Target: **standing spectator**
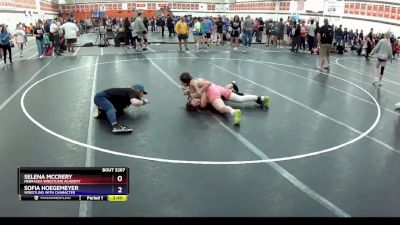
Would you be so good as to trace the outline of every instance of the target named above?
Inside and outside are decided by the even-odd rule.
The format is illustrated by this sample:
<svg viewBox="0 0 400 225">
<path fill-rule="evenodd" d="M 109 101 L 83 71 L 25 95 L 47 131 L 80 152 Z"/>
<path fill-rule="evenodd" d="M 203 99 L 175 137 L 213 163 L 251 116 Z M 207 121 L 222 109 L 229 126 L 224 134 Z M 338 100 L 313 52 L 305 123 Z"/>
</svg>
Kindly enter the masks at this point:
<svg viewBox="0 0 400 225">
<path fill-rule="evenodd" d="M 145 27 L 145 30 L 143 32 L 143 40 L 144 46 L 143 50 L 147 50 L 148 38 L 147 39 L 148 35 L 147 35 L 149 28 L 148 30 L 149 24 L 149 22 L 146 16 L 144 16 L 143 23 Z"/>
<path fill-rule="evenodd" d="M 222 21 L 222 17 L 218 17 L 218 19 L 215 24 L 216 26 L 217 36 L 217 40 L 218 40 L 220 40 L 221 45 L 223 46 L 224 44 L 223 36 L 223 32 L 224 22 Z M 218 45 L 218 41 L 217 42 L 217 46 Z"/>
<path fill-rule="evenodd" d="M 364 37 L 363 30 L 361 30 L 359 34 L 359 39 L 360 41 L 364 41 Z"/>
<path fill-rule="evenodd" d="M 264 22 L 262 18 L 260 17 L 258 20 L 258 26 L 259 24 L 258 29 L 256 39 L 257 42 L 261 43 L 262 41 L 262 36 L 264 29 Z"/>
<path fill-rule="evenodd" d="M 23 39 L 24 39 L 24 43 L 22 43 L 26 46 L 28 41 L 29 27 L 25 25 L 25 23 L 22 24 L 22 29 L 24 32 L 25 33 Z"/>
<path fill-rule="evenodd" d="M 314 45 L 316 48 L 317 50 L 313 53 L 315 54 L 319 54 L 316 52 L 319 52 L 319 46 L 320 48 L 319 43 L 319 42 L 317 38 L 313 38 L 315 39 L 314 44 Z M 317 34 L 319 32 L 320 28 L 319 21 L 316 22 L 316 27 L 315 34 Z"/>
<path fill-rule="evenodd" d="M 357 28 L 355 32 L 354 31 L 354 36 L 353 43 L 355 44 L 359 43 L 359 33 Z"/>
<path fill-rule="evenodd" d="M 43 26 L 43 22 L 40 20 L 39 19 L 34 30 L 34 34 L 36 38 L 36 43 L 37 45 L 39 58 L 43 58 L 44 56 L 45 49 L 44 36 L 45 30 L 44 32 Z"/>
<path fill-rule="evenodd" d="M 23 49 L 25 42 L 25 32 L 21 24 L 20 23 L 17 27 L 15 34 L 16 43 L 20 51 L 20 58 L 24 57 L 23 56 Z"/>
<path fill-rule="evenodd" d="M 56 21 L 54 20 L 52 20 L 52 22 L 50 26 L 50 39 L 53 43 L 53 45 L 55 48 L 55 52 L 57 56 L 61 56 L 60 41 L 60 32 L 59 28 L 56 24 Z"/>
<path fill-rule="evenodd" d="M 155 19 L 156 18 L 152 17 L 150 22 L 151 26 L 151 31 L 154 32 L 155 30 Z"/>
<path fill-rule="evenodd" d="M 345 29 L 344 27 L 343 35 L 343 39 L 346 44 L 348 43 L 349 37 L 349 32 L 346 27 Z"/>
<path fill-rule="evenodd" d="M 135 28 L 135 18 L 133 18 L 131 22 L 131 29 L 132 37 L 131 42 L 134 49 L 138 48 L 137 47 L 137 38 L 138 40 L 137 34 Z"/>
<path fill-rule="evenodd" d="M 226 18 L 222 21 L 224 21 L 224 33 L 225 35 L 229 33 L 230 29 L 229 31 L 230 27 L 230 22 L 228 18 Z"/>
<path fill-rule="evenodd" d="M 252 31 L 250 39 L 250 42 L 252 42 L 253 37 L 256 37 L 256 41 L 257 41 L 257 37 L 259 25 L 258 19 L 256 17 L 253 21 L 252 27 Z"/>
<path fill-rule="evenodd" d="M 314 24 L 314 20 L 312 20 L 311 19 L 310 24 L 308 27 L 307 39 L 309 50 L 311 54 L 313 53 L 314 45 L 315 39 L 314 41 L 316 30 L 316 26 Z"/>
<path fill-rule="evenodd" d="M 300 36 L 301 42 L 300 49 L 304 49 L 302 50 L 305 51 L 305 45 L 307 33 L 307 29 L 305 25 L 305 21 L 302 21 L 300 29 Z"/>
<path fill-rule="evenodd" d="M 298 24 L 294 23 L 295 28 L 292 29 L 293 38 L 292 39 L 294 40 L 292 44 L 292 48 L 291 51 L 295 51 L 298 52 L 298 50 L 301 44 L 301 38 L 300 34 L 301 30 L 300 24 Z M 296 50 L 294 49 L 296 46 Z"/>
<path fill-rule="evenodd" d="M 262 39 L 262 34 L 264 30 L 264 22 L 262 18 L 261 17 L 257 19 L 258 25 L 258 29 L 256 33 L 256 42 L 261 43 Z"/>
<path fill-rule="evenodd" d="M 280 18 L 280 20 L 278 24 L 277 25 L 277 45 L 280 46 L 282 45 L 284 38 L 285 28 L 285 24 L 283 22 L 283 18 Z"/>
<path fill-rule="evenodd" d="M 162 37 L 164 37 L 164 28 L 166 24 L 164 18 L 160 17 L 159 21 L 159 25 L 161 28 Z"/>
<path fill-rule="evenodd" d="M 195 49 L 196 51 L 199 50 L 200 44 L 200 25 L 201 27 L 200 21 L 198 21 L 197 17 L 194 17 L 194 24 L 193 31 L 193 35 L 195 42 L 196 47 Z"/>
<path fill-rule="evenodd" d="M 11 45 L 11 41 L 12 37 L 10 33 L 7 30 L 7 26 L 3 24 L 2 27 L 2 31 L 0 34 L 0 40 L 2 45 L 3 51 L 3 56 L 4 62 L 6 65 L 7 51 L 9 52 L 9 60 L 11 64 L 12 62 L 12 58 Z"/>
<path fill-rule="evenodd" d="M 374 49 L 372 50 L 371 54 L 378 53 L 377 57 L 378 61 L 376 65 L 376 70 L 378 74 L 378 75 L 373 83 L 373 85 L 383 86 L 382 85 L 382 79 L 384 74 L 384 70 L 386 65 L 386 63 L 388 60 L 392 61 L 392 47 L 390 41 L 390 32 L 386 32 L 384 35 L 384 39 L 381 39 Z M 379 70 L 380 67 L 380 72 Z"/>
<path fill-rule="evenodd" d="M 174 27 L 173 20 L 169 14 L 167 17 L 167 26 L 169 33 L 169 37 L 173 36 L 171 35 L 173 34 L 175 35 L 174 31 Z"/>
<path fill-rule="evenodd" d="M 354 42 L 354 38 L 355 34 L 352 29 L 350 29 L 348 37 L 348 45 L 351 46 L 352 46 Z"/>
<path fill-rule="evenodd" d="M 60 30 L 61 25 L 61 22 L 59 21 L 57 21 L 56 24 L 59 30 L 60 42 L 60 53 L 63 53 L 66 49 L 67 51 L 65 36 L 64 37 L 64 32 L 61 28 Z"/>
<path fill-rule="evenodd" d="M 128 49 L 129 49 L 130 43 L 131 38 L 132 40 L 131 34 L 132 36 L 131 29 L 129 18 L 125 18 L 123 25 L 124 30 L 125 44 L 125 48 Z"/>
<path fill-rule="evenodd" d="M 218 35 L 216 31 L 217 28 L 215 22 L 216 24 L 216 20 L 219 18 L 213 19 L 215 18 L 210 17 L 210 19 L 212 23 L 212 28 L 211 39 L 211 43 L 214 43 L 218 44 Z"/>
<path fill-rule="evenodd" d="M 91 32 L 92 26 L 92 22 L 90 18 L 88 16 L 85 21 L 85 32 L 87 33 Z"/>
<path fill-rule="evenodd" d="M 0 39 L 0 60 L 4 59 L 3 58 L 3 49 L 2 42 Z M 0 25 L 0 35 L 1 35 L 3 27 L 4 26 Z"/>
<path fill-rule="evenodd" d="M 340 44 L 342 39 L 343 39 L 343 34 L 342 25 L 340 25 L 339 28 L 338 27 L 335 31 L 335 44 L 336 46 Z"/>
<path fill-rule="evenodd" d="M 186 51 L 190 51 L 189 50 L 187 46 L 187 38 L 188 40 L 189 29 L 188 24 L 184 21 L 184 17 L 180 17 L 180 21 L 176 24 L 175 29 L 176 34 L 177 32 L 178 38 L 180 51 L 182 51 L 181 43 L 183 39 L 183 41 L 185 46 Z"/>
<path fill-rule="evenodd" d="M 326 17 L 324 20 L 324 26 L 320 27 L 319 31 L 317 35 L 318 42 L 320 43 L 320 48 L 318 60 L 317 65 L 317 69 L 321 70 L 324 69 L 328 69 L 329 71 L 329 61 L 330 49 L 332 45 L 333 41 L 334 31 L 333 33 L 333 28 L 329 23 L 328 19 Z M 326 66 L 325 67 L 325 62 L 327 62 Z"/>
<path fill-rule="evenodd" d="M 371 52 L 373 48 L 373 44 L 372 40 L 369 35 L 365 38 L 366 45 L 365 56 L 366 60 L 369 60 L 369 55 Z"/>
<path fill-rule="evenodd" d="M 145 30 L 147 32 L 146 28 L 143 22 L 143 16 L 141 12 L 139 12 L 137 17 L 135 20 L 135 24 L 134 29 L 137 35 L 137 40 L 139 45 L 137 46 L 136 51 L 140 51 L 139 52 L 143 50 L 147 50 L 145 46 L 143 49 L 144 35 Z"/>
<path fill-rule="evenodd" d="M 189 15 L 185 15 L 184 18 L 185 18 L 185 22 L 190 28 L 191 26 L 191 19 Z"/>
<path fill-rule="evenodd" d="M 205 17 L 203 21 L 205 36 L 205 42 L 206 42 L 208 47 L 210 47 L 211 39 L 211 33 L 213 28 L 212 23 L 212 22 L 209 18 Z"/>
<path fill-rule="evenodd" d="M 396 45 L 395 47 L 396 43 L 396 37 L 395 39 L 393 32 L 390 37 L 390 41 L 392 48 L 393 52 L 392 56 L 393 54 L 393 58 L 395 58 L 395 49 Z"/>
<path fill-rule="evenodd" d="M 74 50 L 75 44 L 77 41 L 77 36 L 79 36 L 80 35 L 79 30 L 75 23 L 72 22 L 72 19 L 68 19 L 67 21 L 68 22 L 64 24 L 59 28 L 64 30 L 65 38 L 67 42 L 67 48 L 68 52 L 75 52 Z"/>
<path fill-rule="evenodd" d="M 292 40 L 292 21 L 290 21 L 286 23 L 286 30 L 287 40 L 287 44 L 291 46 Z"/>
<path fill-rule="evenodd" d="M 396 40 L 395 45 L 394 43 L 393 54 L 393 58 L 399 60 L 400 58 L 399 59 L 400 49 L 400 44 L 399 40 Z"/>
<path fill-rule="evenodd" d="M 373 28 L 371 28 L 369 33 L 368 36 L 372 42 L 374 34 L 373 33 Z M 383 33 L 382 36 L 384 35 Z"/>
<path fill-rule="evenodd" d="M 247 46 L 247 44 L 250 48 L 252 39 L 252 33 L 253 19 L 250 18 L 250 15 L 248 15 L 245 20 L 244 23 L 243 27 L 244 31 L 243 30 L 244 36 L 244 46 Z"/>
<path fill-rule="evenodd" d="M 204 46 L 204 36 L 205 34 L 204 29 L 203 18 L 199 17 L 198 17 L 200 25 L 199 34 L 199 40 L 201 47 L 200 45 L 200 49 L 206 48 Z"/>
<path fill-rule="evenodd" d="M 270 46 L 271 39 L 272 27 L 272 20 L 267 21 L 265 22 L 266 32 L 266 46 Z"/>
<path fill-rule="evenodd" d="M 277 33 L 278 29 L 277 24 L 275 21 L 273 21 L 271 29 L 271 36 L 270 41 L 271 39 L 271 45 L 272 43 L 274 47 L 277 47 Z"/>
<path fill-rule="evenodd" d="M 231 21 L 231 25 L 230 25 L 232 29 L 231 34 L 231 48 L 232 46 L 234 50 L 237 50 L 239 37 L 241 30 L 241 22 L 238 15 L 235 15 L 233 21 Z"/>
<path fill-rule="evenodd" d="M 175 27 L 179 20 L 180 19 L 176 16 L 173 17 L 174 31 L 174 36 L 175 34 Z M 200 22 L 200 17 L 198 19 Z"/>
</svg>

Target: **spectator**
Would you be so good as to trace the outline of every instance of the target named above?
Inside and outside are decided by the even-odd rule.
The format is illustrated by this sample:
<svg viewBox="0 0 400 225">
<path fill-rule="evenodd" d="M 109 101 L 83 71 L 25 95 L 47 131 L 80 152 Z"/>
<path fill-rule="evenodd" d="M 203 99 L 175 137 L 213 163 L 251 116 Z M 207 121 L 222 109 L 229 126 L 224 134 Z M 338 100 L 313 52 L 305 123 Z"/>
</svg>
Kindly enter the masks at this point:
<svg viewBox="0 0 400 225">
<path fill-rule="evenodd" d="M 206 42 L 208 47 L 210 47 L 211 39 L 211 34 L 213 27 L 211 20 L 208 19 L 210 18 L 205 17 L 202 23 L 203 23 L 204 27 L 205 37 L 205 42 Z"/>
<path fill-rule="evenodd" d="M 74 50 L 75 44 L 77 41 L 77 36 L 79 36 L 79 30 L 76 24 L 72 23 L 72 19 L 68 19 L 67 21 L 68 22 L 64 24 L 59 28 L 64 30 L 65 36 L 67 42 L 67 46 L 68 52 L 75 52 Z"/>
<path fill-rule="evenodd" d="M 169 15 L 167 17 L 167 26 L 169 33 L 169 37 L 173 36 L 172 35 L 173 33 L 175 37 L 174 28 L 174 26 L 172 17 Z"/>
<path fill-rule="evenodd" d="M 37 45 L 39 58 L 43 58 L 44 57 L 45 47 L 44 38 L 44 34 L 45 32 L 43 26 L 44 28 L 43 22 L 40 20 L 39 19 L 34 30 L 34 34 L 36 38 L 36 43 Z"/>
<path fill-rule="evenodd" d="M 135 20 L 135 25 L 134 29 L 135 29 L 137 36 L 137 40 L 139 45 L 137 46 L 136 51 L 140 51 L 139 52 L 143 50 L 147 50 L 145 46 L 143 49 L 144 35 L 145 30 L 147 32 L 146 28 L 143 22 L 143 17 L 142 13 L 139 12 L 137 17 Z"/>
<path fill-rule="evenodd" d="M 231 48 L 232 46 L 234 50 L 237 50 L 239 37 L 241 30 L 241 22 L 238 15 L 235 15 L 233 21 L 231 21 L 230 27 L 232 28 L 231 35 Z"/>
<path fill-rule="evenodd" d="M 319 55 L 317 63 L 317 69 L 321 70 L 324 69 L 328 69 L 329 71 L 329 60 L 330 50 L 331 46 L 332 46 L 334 33 L 333 32 L 333 28 L 329 23 L 328 19 L 324 19 L 324 26 L 320 27 L 319 31 L 317 35 L 318 42 L 320 43 L 320 48 Z"/>
<path fill-rule="evenodd" d="M 388 60 L 392 61 L 392 47 L 390 41 L 390 32 L 386 32 L 384 35 L 385 38 L 380 40 L 376 47 L 371 51 L 371 54 L 377 53 L 378 54 L 377 59 L 378 61 L 376 65 L 376 71 L 378 72 L 377 76 L 378 75 L 373 83 L 373 85 L 378 85 L 378 87 L 382 86 L 382 79 L 384 74 L 384 70 L 386 65 L 386 63 Z"/>
<path fill-rule="evenodd" d="M 216 26 L 217 36 L 217 40 L 220 40 L 221 45 L 223 46 L 224 44 L 223 36 L 223 32 L 224 22 L 222 21 L 222 17 L 218 17 L 218 19 L 215 24 Z M 218 46 L 218 41 L 217 44 Z"/>
<path fill-rule="evenodd" d="M 283 18 L 280 18 L 280 20 L 278 24 L 277 25 L 277 45 L 280 46 L 283 44 L 285 29 L 285 24 L 283 22 Z"/>
<path fill-rule="evenodd" d="M 307 40 L 310 53 L 312 54 L 313 52 L 315 40 L 313 39 L 315 39 L 316 27 L 314 24 L 314 20 L 312 20 L 311 19 L 310 24 L 308 27 Z"/>
<path fill-rule="evenodd" d="M 14 36 L 15 36 L 16 42 L 17 45 L 20 51 L 20 58 L 24 57 L 23 56 L 23 49 L 25 42 L 25 30 L 24 32 L 23 27 L 20 23 L 18 26 L 17 24 L 17 29 Z"/>
<path fill-rule="evenodd" d="M 180 17 L 180 21 L 176 24 L 175 29 L 176 34 L 177 32 L 178 38 L 180 51 L 182 51 L 181 43 L 183 40 L 185 47 L 186 51 L 190 51 L 189 50 L 187 46 L 187 41 L 189 32 L 189 28 L 185 21 L 184 22 L 184 17 Z"/>
<path fill-rule="evenodd" d="M 305 45 L 307 33 L 307 29 L 305 23 L 305 21 L 302 21 L 300 28 L 300 40 L 301 44 L 300 45 L 300 49 L 304 49 L 302 50 L 305 51 Z"/>
<path fill-rule="evenodd" d="M 258 20 L 258 28 L 256 37 L 256 41 L 260 43 L 262 42 L 262 36 L 264 29 L 264 22 L 262 18 L 260 17 Z"/>
<path fill-rule="evenodd" d="M 55 52 L 57 56 L 61 56 L 60 41 L 60 30 L 58 26 L 56 25 L 56 21 L 54 20 L 52 20 L 52 22 L 50 26 L 50 39 L 53 43 L 54 49 L 55 47 Z"/>
<path fill-rule="evenodd" d="M 166 24 L 164 19 L 161 17 L 160 18 L 158 22 L 159 22 L 159 25 L 161 28 L 162 37 L 166 36 L 164 34 L 164 28 Z"/>
<path fill-rule="evenodd" d="M 12 62 L 12 58 L 11 45 L 11 41 L 12 37 L 10 33 L 7 30 L 7 26 L 4 24 L 3 23 L 0 35 L 0 40 L 2 45 L 3 51 L 3 56 L 4 62 L 6 65 L 7 51 L 9 52 L 9 60 L 11 64 Z"/>
<path fill-rule="evenodd" d="M 251 19 L 249 15 L 245 19 L 243 27 L 244 31 L 243 30 L 244 36 L 244 46 L 251 46 L 252 38 L 252 33 L 253 19 Z"/>
</svg>

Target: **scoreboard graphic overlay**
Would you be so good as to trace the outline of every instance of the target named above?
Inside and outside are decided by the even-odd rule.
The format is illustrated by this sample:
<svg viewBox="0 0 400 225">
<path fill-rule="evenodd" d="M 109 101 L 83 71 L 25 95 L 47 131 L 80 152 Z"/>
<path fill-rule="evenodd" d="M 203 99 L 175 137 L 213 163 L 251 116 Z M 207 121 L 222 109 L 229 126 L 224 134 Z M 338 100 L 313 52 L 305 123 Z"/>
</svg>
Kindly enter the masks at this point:
<svg viewBox="0 0 400 225">
<path fill-rule="evenodd" d="M 46 201 L 69 201 L 73 200 L 94 201 L 126 201 L 129 193 L 129 168 L 123 167 L 82 167 L 64 168 L 66 167 L 50 168 L 20 167 L 18 170 L 18 194 L 21 200 Z"/>
</svg>

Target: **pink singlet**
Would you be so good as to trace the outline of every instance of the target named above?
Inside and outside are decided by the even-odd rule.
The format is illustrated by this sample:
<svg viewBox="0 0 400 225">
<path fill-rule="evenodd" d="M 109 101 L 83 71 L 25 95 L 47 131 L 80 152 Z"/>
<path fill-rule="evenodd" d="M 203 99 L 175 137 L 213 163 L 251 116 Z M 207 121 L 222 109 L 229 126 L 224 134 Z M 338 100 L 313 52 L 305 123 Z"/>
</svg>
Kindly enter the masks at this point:
<svg viewBox="0 0 400 225">
<path fill-rule="evenodd" d="M 216 99 L 221 97 L 222 96 L 227 100 L 229 100 L 231 96 L 231 90 L 225 88 L 225 87 L 213 84 L 211 84 L 211 86 L 207 89 L 206 94 L 209 101 L 211 103 Z"/>
</svg>

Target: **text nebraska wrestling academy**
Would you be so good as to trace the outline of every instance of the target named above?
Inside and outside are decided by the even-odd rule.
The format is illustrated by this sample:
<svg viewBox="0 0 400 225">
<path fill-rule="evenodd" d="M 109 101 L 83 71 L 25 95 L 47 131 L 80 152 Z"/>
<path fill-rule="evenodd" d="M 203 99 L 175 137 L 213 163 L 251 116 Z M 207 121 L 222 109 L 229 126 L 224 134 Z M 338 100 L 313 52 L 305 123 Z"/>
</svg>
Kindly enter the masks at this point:
<svg viewBox="0 0 400 225">
<path fill-rule="evenodd" d="M 24 174 L 24 183 L 28 183 L 45 184 L 53 183 L 55 184 L 70 183 L 68 184 L 76 183 L 80 183 L 80 179 L 72 180 L 72 174 Z"/>
</svg>

